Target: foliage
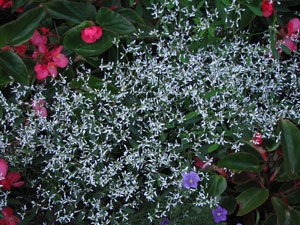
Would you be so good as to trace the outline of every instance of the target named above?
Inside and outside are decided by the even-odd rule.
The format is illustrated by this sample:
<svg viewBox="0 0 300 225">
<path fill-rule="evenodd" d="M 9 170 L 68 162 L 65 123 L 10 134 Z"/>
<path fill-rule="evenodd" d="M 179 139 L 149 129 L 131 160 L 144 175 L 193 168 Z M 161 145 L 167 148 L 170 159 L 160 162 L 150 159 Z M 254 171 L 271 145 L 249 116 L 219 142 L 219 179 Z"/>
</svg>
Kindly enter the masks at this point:
<svg viewBox="0 0 300 225">
<path fill-rule="evenodd" d="M 32 223 L 89 224 L 159 224 L 165 217 L 175 224 L 199 224 L 199 220 L 214 224 L 211 209 L 216 208 L 219 202 L 233 216 L 236 206 L 228 203 L 237 201 L 241 206 L 237 217 L 228 216 L 228 224 L 241 222 L 240 217 L 251 219 L 256 211 L 256 224 L 265 219 L 267 224 L 282 223 L 291 214 L 291 225 L 298 217 L 296 197 L 298 184 L 290 182 L 299 177 L 298 148 L 292 149 L 290 143 L 296 146 L 298 129 L 285 120 L 281 120 L 282 139 L 279 145 L 280 133 L 276 131 L 276 121 L 281 117 L 300 125 L 299 92 L 299 57 L 297 51 L 299 21 L 297 13 L 300 3 L 293 0 L 286 0 L 281 3 L 257 0 L 142 0 L 57 0 L 53 1 L 37 0 L 15 0 L 11 1 L 0 1 L 1 18 L 0 34 L 0 157 L 6 160 L 13 172 L 20 171 L 24 185 L 9 192 L 1 190 L 0 208 L 12 207 L 24 225 Z M 240 139 L 250 139 L 257 130 L 264 135 L 263 147 L 255 146 Z M 182 178 L 190 171 L 201 180 L 191 186 Z M 237 185 L 230 183 L 229 172 L 223 166 L 234 171 L 233 182 L 243 182 Z M 269 158 L 259 155 L 265 148 L 269 153 Z M 256 209 L 264 209 L 270 205 L 263 217 Z M 283 156 L 273 152 L 283 146 Z M 270 178 L 276 171 L 276 181 L 270 182 L 266 177 Z M 291 207 L 282 202 L 282 192 Z M 253 185 L 253 180 L 260 181 L 260 186 Z M 192 164 L 197 156 L 198 163 Z M 251 201 L 252 196 L 259 201 Z"/>
</svg>

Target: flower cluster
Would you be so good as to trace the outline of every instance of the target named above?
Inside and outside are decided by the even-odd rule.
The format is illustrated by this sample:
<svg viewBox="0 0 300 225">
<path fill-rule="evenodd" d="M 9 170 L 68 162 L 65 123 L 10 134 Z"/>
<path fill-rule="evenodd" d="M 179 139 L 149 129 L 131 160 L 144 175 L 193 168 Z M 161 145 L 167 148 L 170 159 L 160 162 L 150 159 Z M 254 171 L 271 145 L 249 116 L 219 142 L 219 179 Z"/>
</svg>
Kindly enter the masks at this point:
<svg viewBox="0 0 300 225">
<path fill-rule="evenodd" d="M 11 0 L 0 0 L 0 8 L 6 9 L 7 8 L 11 8 L 13 3 Z M 22 12 L 25 10 L 21 7 L 20 7 L 15 11 L 18 12 Z"/>
<path fill-rule="evenodd" d="M 262 8 L 263 16 L 266 17 L 270 17 L 272 14 L 274 9 L 273 8 L 273 4 L 274 4 L 273 0 L 263 0 L 262 3 Z"/>
<path fill-rule="evenodd" d="M 92 26 L 92 27 L 85 28 L 85 29 L 81 31 L 81 34 L 82 40 L 86 42 L 87 43 L 92 43 L 97 42 L 95 41 L 101 37 L 103 32 L 101 27 L 96 26 Z"/>
<path fill-rule="evenodd" d="M 67 57 L 63 54 L 62 55 L 61 51 L 64 47 L 62 45 L 57 48 L 53 48 L 50 51 L 46 44 L 48 39 L 47 40 L 47 35 L 51 35 L 51 34 L 48 29 L 44 28 L 40 28 L 40 29 L 43 34 L 43 35 L 40 34 L 38 30 L 36 30 L 30 40 L 30 43 L 36 46 L 37 46 L 37 50 L 35 50 L 32 56 L 34 60 L 38 62 L 34 69 L 37 74 L 36 79 L 38 80 L 42 80 L 44 79 L 50 74 L 51 77 L 55 78 L 57 75 L 57 67 L 63 68 L 67 66 L 69 61 Z"/>
</svg>

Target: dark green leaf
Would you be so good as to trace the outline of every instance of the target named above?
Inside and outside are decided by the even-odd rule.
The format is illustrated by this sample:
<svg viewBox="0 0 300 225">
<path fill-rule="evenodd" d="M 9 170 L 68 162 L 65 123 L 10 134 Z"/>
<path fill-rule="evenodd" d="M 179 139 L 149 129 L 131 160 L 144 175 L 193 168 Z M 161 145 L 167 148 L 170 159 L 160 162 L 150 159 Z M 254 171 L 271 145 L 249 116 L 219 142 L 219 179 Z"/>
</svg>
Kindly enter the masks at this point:
<svg viewBox="0 0 300 225">
<path fill-rule="evenodd" d="M 120 34 L 130 34 L 135 32 L 136 30 L 134 26 L 129 21 L 129 20 L 119 14 L 114 12 L 107 8 L 102 7 L 98 12 L 96 17 L 96 21 L 103 29 L 113 31 L 111 32 L 116 32 Z"/>
<path fill-rule="evenodd" d="M 29 222 L 33 220 L 37 214 L 38 213 L 38 209 L 33 209 L 33 211 L 31 211 L 30 215 L 25 216 L 25 217 L 20 224 L 17 225 L 25 225 L 29 224 Z"/>
<path fill-rule="evenodd" d="M 277 216 L 277 224 L 280 225 L 298 225 L 300 220 L 300 218 L 299 213 L 286 205 L 285 204 L 282 200 L 276 197 L 272 197 L 271 200 L 272 204 Z"/>
<path fill-rule="evenodd" d="M 67 32 L 64 38 L 64 46 L 70 51 L 76 52 L 78 54 L 84 56 L 88 56 L 97 55 L 101 54 L 111 47 L 113 39 L 117 36 L 116 34 L 107 30 L 103 30 L 103 35 L 94 43 L 87 43 L 82 40 L 80 31 L 90 26 L 90 22 L 86 21 L 85 21 L 80 24 L 69 31 Z"/>
<path fill-rule="evenodd" d="M 288 203 L 291 204 L 296 204 L 300 202 L 300 190 L 293 192 L 289 194 L 286 196 L 287 200 Z"/>
<path fill-rule="evenodd" d="M 242 216 L 246 214 L 255 209 L 264 203 L 267 199 L 269 195 L 269 191 L 267 189 L 263 188 L 259 188 L 253 187 L 254 188 L 250 188 L 244 191 L 238 196 L 237 197 L 237 202 L 240 208 L 239 209 L 237 216 Z"/>
<path fill-rule="evenodd" d="M 88 86 L 92 88 L 101 89 L 103 85 L 103 84 L 102 80 L 94 76 L 92 76 L 90 78 L 89 77 Z"/>
<path fill-rule="evenodd" d="M 271 44 L 271 49 L 274 56 L 278 61 L 280 58 L 280 56 L 276 48 L 276 41 L 277 39 L 276 34 L 275 32 L 271 32 L 271 40 L 270 38 Z"/>
<path fill-rule="evenodd" d="M 263 16 L 263 15 L 262 11 L 258 8 L 252 5 L 248 4 L 246 4 L 247 6 L 255 15 L 259 16 Z"/>
<path fill-rule="evenodd" d="M 200 115 L 196 112 L 192 112 L 188 113 L 186 116 L 185 114 L 185 119 L 188 120 L 194 117 Z"/>
<path fill-rule="evenodd" d="M 135 11 L 129 8 L 118 8 L 114 10 L 114 12 L 118 13 L 122 16 L 129 20 L 132 23 L 139 23 L 144 24 L 144 22 L 143 18 L 138 15 Z"/>
<path fill-rule="evenodd" d="M 210 178 L 208 185 L 207 191 L 211 196 L 215 196 L 220 195 L 226 190 L 227 184 L 226 180 L 223 176 L 219 175 L 212 175 Z"/>
<path fill-rule="evenodd" d="M 234 153 L 227 156 L 222 159 L 218 162 L 218 167 L 223 168 L 225 167 L 226 168 L 239 171 L 246 170 L 255 171 L 253 172 L 258 172 L 262 169 L 262 165 L 260 163 L 258 158 L 251 154 L 250 153 L 238 152 L 239 153 Z"/>
<path fill-rule="evenodd" d="M 285 171 L 289 177 L 293 179 L 297 179 L 299 177 L 297 173 L 300 172 L 300 130 L 293 124 L 289 121 L 284 119 L 280 119 L 279 126 L 280 129 L 282 133 L 281 140 L 281 141 L 283 148 L 284 165 Z"/>
<path fill-rule="evenodd" d="M 0 27 L 0 48 L 4 47 L 6 44 L 15 45 L 20 45 L 26 42 L 30 39 L 34 32 L 37 28 L 40 22 L 44 17 L 45 16 L 45 12 L 43 8 L 39 7 L 33 9 L 28 11 L 21 16 L 16 20 L 6 24 Z"/>
<path fill-rule="evenodd" d="M 264 160 L 259 152 L 256 148 L 251 142 L 244 140 L 241 141 L 243 144 L 240 148 L 242 152 L 246 152 L 251 154 L 257 157 L 260 161 L 264 161 Z"/>
<path fill-rule="evenodd" d="M 220 205 L 221 207 L 226 209 L 228 211 L 228 215 L 232 214 L 234 212 L 237 205 L 236 200 L 233 196 L 229 195 L 228 196 L 222 197 L 221 202 L 220 200 Z"/>
<path fill-rule="evenodd" d="M 94 20 L 95 17 L 97 12 L 96 11 L 95 7 L 91 4 L 87 3 L 79 3 L 68 1 L 63 1 L 57 0 L 59 1 L 49 1 L 51 2 L 45 4 L 48 13 L 53 17 L 57 19 L 64 19 L 71 22 L 78 24 L 85 20 Z"/>
<path fill-rule="evenodd" d="M 250 172 L 244 172 L 244 171 L 240 173 L 235 173 L 232 178 L 231 182 L 237 184 L 244 184 L 249 182 L 255 179 L 256 176 Z"/>
<path fill-rule="evenodd" d="M 272 215 L 269 215 L 262 225 L 276 225 L 277 223 L 277 219 L 275 214 L 270 214 Z"/>
<path fill-rule="evenodd" d="M 29 85 L 29 79 L 27 69 L 25 65 L 18 55 L 17 55 L 11 51 L 2 51 L 4 52 L 0 52 L 0 66 L 5 70 L 7 74 L 13 77 L 14 79 L 22 84 Z"/>
</svg>

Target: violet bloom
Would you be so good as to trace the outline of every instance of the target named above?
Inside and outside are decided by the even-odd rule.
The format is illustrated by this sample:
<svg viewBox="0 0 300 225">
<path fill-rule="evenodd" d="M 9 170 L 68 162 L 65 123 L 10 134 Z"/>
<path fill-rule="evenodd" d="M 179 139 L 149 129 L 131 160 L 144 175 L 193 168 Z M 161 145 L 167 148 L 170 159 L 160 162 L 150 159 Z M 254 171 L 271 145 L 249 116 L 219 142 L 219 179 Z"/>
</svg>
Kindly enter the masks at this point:
<svg viewBox="0 0 300 225">
<path fill-rule="evenodd" d="M 186 188 L 197 188 L 197 184 L 200 180 L 199 176 L 193 171 L 189 172 L 182 175 L 183 179 L 183 186 Z"/>
<path fill-rule="evenodd" d="M 168 218 L 166 218 L 159 224 L 162 225 L 168 225 L 169 223 L 169 222 Z"/>
<path fill-rule="evenodd" d="M 222 207 L 219 206 L 217 209 L 212 210 L 212 213 L 214 217 L 215 222 L 218 223 L 222 221 L 226 221 L 227 217 L 226 218 L 227 212 L 227 210 L 222 208 Z"/>
</svg>

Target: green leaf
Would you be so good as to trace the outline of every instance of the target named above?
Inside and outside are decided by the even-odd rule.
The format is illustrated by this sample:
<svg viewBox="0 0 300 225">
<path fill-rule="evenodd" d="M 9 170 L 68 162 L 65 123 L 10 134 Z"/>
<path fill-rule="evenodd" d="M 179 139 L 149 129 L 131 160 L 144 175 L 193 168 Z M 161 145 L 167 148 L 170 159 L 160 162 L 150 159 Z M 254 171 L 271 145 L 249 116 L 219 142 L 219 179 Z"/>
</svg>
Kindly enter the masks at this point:
<svg viewBox="0 0 300 225">
<path fill-rule="evenodd" d="M 17 225 L 25 225 L 29 224 L 29 222 L 33 220 L 36 216 L 38 212 L 38 209 L 33 209 L 35 210 L 31 211 L 30 215 L 25 216 L 25 217 L 20 224 Z"/>
<path fill-rule="evenodd" d="M 12 12 L 15 12 L 20 6 L 24 5 L 27 1 L 28 0 L 13 0 L 12 3 L 13 1 L 12 8 Z"/>
<path fill-rule="evenodd" d="M 280 56 L 276 48 L 276 39 L 277 41 L 276 32 L 274 31 L 270 33 L 271 37 L 270 36 L 271 45 L 271 49 L 273 54 L 275 58 L 275 59 L 279 60 L 280 58 Z"/>
<path fill-rule="evenodd" d="M 34 32 L 37 28 L 40 22 L 44 17 L 45 13 L 44 9 L 40 7 L 36 7 L 36 8 L 30 10 L 25 13 L 16 20 L 6 24 L 0 27 L 0 48 L 4 47 L 6 44 L 15 45 L 20 45 L 28 41 L 32 36 Z"/>
<path fill-rule="evenodd" d="M 225 178 L 223 176 L 219 175 L 212 175 L 210 178 L 208 185 L 207 191 L 211 196 L 215 196 L 220 195 L 225 191 L 227 187 L 227 183 Z"/>
<path fill-rule="evenodd" d="M 262 225 L 273 225 L 277 224 L 277 219 L 275 214 L 270 214 L 272 215 L 269 215 Z"/>
<path fill-rule="evenodd" d="M 300 190 L 293 192 L 289 194 L 286 196 L 287 200 L 288 203 L 291 204 L 296 204 L 300 202 Z"/>
<path fill-rule="evenodd" d="M 231 182 L 235 184 L 244 184 L 249 182 L 255 179 L 256 176 L 253 176 L 251 173 L 243 171 L 244 172 L 239 173 L 235 173 L 232 178 Z"/>
<path fill-rule="evenodd" d="M 248 4 L 244 4 L 246 5 L 247 5 L 247 6 L 255 15 L 259 16 L 263 16 L 263 15 L 262 11 L 258 8 L 252 5 Z"/>
<path fill-rule="evenodd" d="M 213 97 L 216 96 L 217 93 L 222 92 L 226 89 L 220 89 L 218 88 L 209 92 L 205 95 L 205 98 L 208 100 Z"/>
<path fill-rule="evenodd" d="M 256 148 L 251 142 L 244 140 L 241 141 L 243 144 L 240 148 L 242 152 L 246 152 L 251 154 L 257 157 L 260 161 L 264 161 L 264 160 L 259 152 Z"/>
<path fill-rule="evenodd" d="M 282 44 L 281 43 L 281 47 L 284 52 L 289 55 L 291 55 L 291 51 L 286 45 Z"/>
<path fill-rule="evenodd" d="M 76 52 L 78 54 L 84 56 L 88 56 L 97 55 L 101 54 L 111 47 L 113 39 L 117 36 L 116 34 L 107 30 L 103 30 L 103 35 L 94 43 L 87 43 L 82 40 L 80 31 L 86 28 L 91 26 L 90 22 L 86 21 L 83 22 L 67 32 L 64 38 L 63 42 L 65 47 L 70 51 Z"/>
<path fill-rule="evenodd" d="M 91 76 L 88 81 L 88 86 L 92 88 L 101 89 L 103 87 L 103 83 L 102 80 L 94 76 Z"/>
<path fill-rule="evenodd" d="M 57 0 L 59 1 L 49 1 L 51 2 L 45 4 L 48 13 L 53 17 L 57 19 L 64 19 L 71 22 L 78 24 L 85 20 L 94 20 L 95 17 L 97 12 L 96 13 L 96 9 L 92 4 L 84 3 L 79 3 L 68 1 L 63 1 Z"/>
<path fill-rule="evenodd" d="M 144 22 L 143 18 L 138 15 L 135 11 L 129 8 L 117 8 L 113 11 L 119 14 L 127 19 L 132 23 L 137 23 L 144 24 Z"/>
<path fill-rule="evenodd" d="M 5 218 L 1 210 L 0 212 L 0 219 L 1 219 Z"/>
<path fill-rule="evenodd" d="M 22 84 L 29 85 L 29 79 L 27 69 L 25 65 L 18 55 L 17 55 L 11 51 L 2 51 L 4 52 L 0 52 L 0 66 L 5 70 L 8 75 L 12 76 L 15 80 Z"/>
<path fill-rule="evenodd" d="M 96 22 L 104 29 L 109 30 L 113 32 L 116 32 L 120 34 L 130 34 L 135 32 L 136 30 L 134 26 L 129 21 L 129 20 L 119 14 L 114 12 L 107 8 L 103 7 L 98 11 L 98 13 L 96 17 Z"/>
<path fill-rule="evenodd" d="M 259 159 L 250 153 L 238 152 L 239 153 L 234 153 L 227 156 L 222 159 L 218 162 L 218 167 L 221 168 L 225 168 L 223 167 L 233 170 L 241 171 L 244 170 L 249 170 L 254 172 L 258 172 L 262 169 L 262 165 L 260 165 Z"/>
<path fill-rule="evenodd" d="M 297 173 L 300 172 L 300 130 L 293 124 L 289 121 L 284 119 L 280 119 L 279 123 L 279 127 L 282 133 L 281 137 L 281 141 L 283 149 L 284 167 L 285 171 L 290 178 L 295 179 L 299 178 L 299 177 Z"/>
<path fill-rule="evenodd" d="M 277 216 L 277 224 L 280 225 L 298 225 L 300 220 L 300 218 L 299 213 L 286 205 L 285 204 L 282 200 L 276 197 L 272 197 L 271 200 L 272 204 Z"/>
<path fill-rule="evenodd" d="M 5 86 L 7 84 L 12 81 L 12 78 L 11 80 L 5 72 L 4 72 L 2 68 L 0 68 L 0 88 L 1 90 L 1 86 Z"/>
<path fill-rule="evenodd" d="M 207 153 L 210 153 L 218 149 L 219 148 L 219 144 L 215 143 L 216 144 L 213 144 L 208 148 Z"/>
<path fill-rule="evenodd" d="M 237 197 L 237 202 L 240 208 L 239 209 L 237 216 L 242 216 L 246 214 L 255 209 L 264 203 L 267 199 L 269 195 L 269 191 L 265 188 L 259 188 L 253 187 L 244 191 L 238 196 Z"/>
<path fill-rule="evenodd" d="M 220 205 L 223 209 L 224 208 L 228 211 L 228 215 L 232 214 L 234 212 L 237 205 L 236 200 L 233 196 L 229 195 L 222 197 L 221 202 L 220 200 Z"/>
<path fill-rule="evenodd" d="M 188 113 L 186 116 L 185 114 L 185 119 L 188 120 L 193 118 L 194 117 L 199 115 L 199 113 L 195 112 L 192 112 Z"/>
</svg>

